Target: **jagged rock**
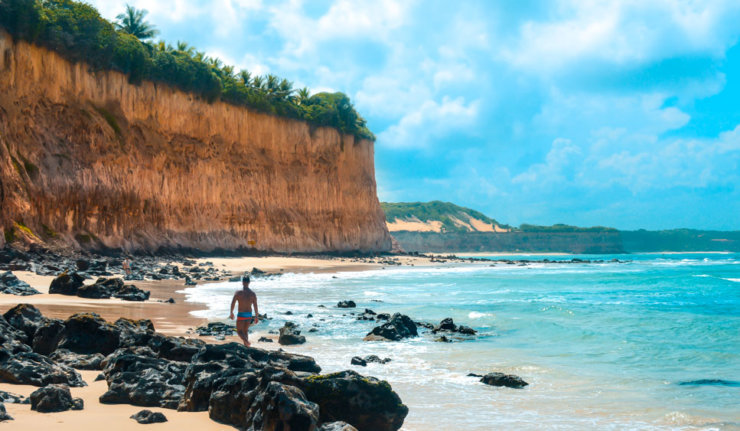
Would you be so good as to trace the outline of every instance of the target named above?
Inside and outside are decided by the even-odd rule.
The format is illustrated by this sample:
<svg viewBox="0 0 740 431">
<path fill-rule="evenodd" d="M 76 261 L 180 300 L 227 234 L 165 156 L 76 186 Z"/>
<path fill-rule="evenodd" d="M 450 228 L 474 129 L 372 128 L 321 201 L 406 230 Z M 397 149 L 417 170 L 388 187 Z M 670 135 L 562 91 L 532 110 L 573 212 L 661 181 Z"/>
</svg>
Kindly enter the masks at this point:
<svg viewBox="0 0 740 431">
<path fill-rule="evenodd" d="M 119 346 L 120 330 L 104 320 L 100 316 L 95 313 L 79 313 L 70 317 L 64 322 L 65 330 L 58 348 L 66 349 L 76 353 L 82 353 L 86 354 L 99 353 L 107 355 L 116 350 Z"/>
<path fill-rule="evenodd" d="M 129 404 L 146 407 L 159 407 L 176 409 L 185 389 L 183 377 L 187 366 L 185 363 L 122 352 L 112 355 L 106 361 L 104 371 L 109 390 L 100 396 L 100 402 L 106 404 Z"/>
<path fill-rule="evenodd" d="M 236 328 L 234 325 L 227 324 L 220 322 L 210 322 L 205 326 L 197 327 L 196 332 L 201 336 L 213 336 L 218 335 L 231 336 L 235 334 Z"/>
<path fill-rule="evenodd" d="M 351 365 L 362 366 L 364 367 L 367 366 L 367 361 L 359 357 L 356 356 L 351 359 Z"/>
<path fill-rule="evenodd" d="M 50 295 L 51 294 L 76 295 L 79 288 L 83 286 L 84 277 L 76 272 L 68 273 L 64 272 L 52 281 L 49 290 Z"/>
<path fill-rule="evenodd" d="M 65 328 L 64 323 L 58 319 L 46 319 L 36 330 L 33 337 L 31 345 L 34 352 L 47 356 L 56 350 L 64 334 Z"/>
<path fill-rule="evenodd" d="M 354 308 L 356 307 L 356 303 L 354 301 L 350 300 L 344 300 L 346 301 L 341 301 L 337 303 L 337 307 L 340 308 Z"/>
<path fill-rule="evenodd" d="M 165 415 L 159 412 L 153 412 L 149 410 L 142 410 L 130 417 L 140 424 L 148 424 L 168 422 Z"/>
<path fill-rule="evenodd" d="M 139 301 L 139 302 L 148 300 L 150 296 L 150 292 L 142 290 L 138 288 L 134 285 L 126 285 L 112 295 L 113 297 L 121 299 L 127 301 Z"/>
<path fill-rule="evenodd" d="M 4 348 L 0 350 L 0 381 L 16 384 L 25 384 L 37 386 L 44 386 L 55 383 L 62 383 L 74 387 L 81 387 L 86 385 L 79 374 L 74 370 L 64 365 L 56 364 L 46 357 L 33 352 L 12 353 Z"/>
<path fill-rule="evenodd" d="M 322 424 L 318 431 L 359 431 L 355 427 L 342 421 L 338 421 L 336 422 L 326 423 Z"/>
<path fill-rule="evenodd" d="M 466 335 L 476 335 L 477 331 L 472 328 L 468 327 L 469 326 L 460 325 L 458 328 L 458 333 L 460 333 Z"/>
<path fill-rule="evenodd" d="M 188 276 L 185 277 L 185 283 L 183 283 L 187 286 L 196 286 L 197 284 L 198 283 L 194 281 Z"/>
<path fill-rule="evenodd" d="M 282 345 L 289 345 L 302 344 L 306 342 L 306 338 L 300 334 L 301 332 L 293 322 L 286 322 L 282 328 L 280 328 L 279 333 L 278 343 Z"/>
<path fill-rule="evenodd" d="M 234 425 L 238 427 L 243 427 L 245 423 L 247 413 L 256 394 L 256 390 L 260 383 L 260 377 L 254 372 L 244 372 L 224 379 L 211 395 L 208 401 L 208 407 L 209 417 L 218 422 Z"/>
<path fill-rule="evenodd" d="M 380 313 L 376 315 L 376 320 L 390 320 L 391 317 L 389 313 Z"/>
<path fill-rule="evenodd" d="M 194 355 L 199 352 L 202 347 L 206 345 L 203 341 L 199 340 L 183 338 L 183 337 L 166 336 L 155 333 L 150 335 L 146 346 L 150 347 L 155 352 L 159 358 L 175 361 L 186 362 L 190 362 Z"/>
<path fill-rule="evenodd" d="M 271 339 L 263 336 L 258 339 L 258 342 L 264 342 L 271 343 L 274 341 Z"/>
<path fill-rule="evenodd" d="M 18 304 L 3 314 L 3 316 L 7 322 L 15 328 L 23 332 L 25 336 L 22 341 L 29 343 L 39 326 L 44 322 L 45 318 L 37 308 L 29 304 Z"/>
<path fill-rule="evenodd" d="M 27 283 L 19 280 L 12 272 L 8 271 L 0 274 L 0 293 L 10 294 L 22 296 L 26 296 L 38 294 L 41 292 L 33 288 Z"/>
<path fill-rule="evenodd" d="M 3 391 L 0 391 L 0 403 L 21 404 L 28 404 L 29 400 L 24 397 L 24 396 Z"/>
<path fill-rule="evenodd" d="M 13 420 L 13 419 L 7 412 L 5 407 L 3 403 L 0 403 L 0 422 L 6 421 L 9 420 Z"/>
<path fill-rule="evenodd" d="M 365 363 L 374 363 L 385 364 L 392 361 L 390 358 L 385 358 L 381 359 L 381 358 L 375 355 L 369 355 L 364 358 Z"/>
<path fill-rule="evenodd" d="M 307 399 L 319 405 L 320 421 L 325 422 L 343 421 L 363 430 L 394 431 L 400 429 L 408 412 L 408 407 L 403 404 L 399 396 L 395 393 L 387 382 L 370 377 L 363 376 L 353 371 L 345 371 L 326 375 L 313 376 L 302 379 L 301 387 L 306 395 Z"/>
<path fill-rule="evenodd" d="M 528 385 L 523 379 L 517 376 L 513 375 L 508 375 L 503 373 L 497 372 L 487 374 L 480 379 L 481 382 L 492 386 L 501 386 L 513 388 L 522 388 Z"/>
<path fill-rule="evenodd" d="M 14 327 L 5 320 L 5 318 L 0 316 L 0 344 L 7 348 L 12 344 L 15 345 L 20 344 L 26 335 L 23 331 L 21 331 Z"/>
<path fill-rule="evenodd" d="M 388 322 L 378 327 L 376 327 L 365 337 L 364 341 L 398 341 L 405 338 L 414 337 L 418 335 L 417 328 L 414 322 L 407 316 L 399 313 L 395 313 Z"/>
<path fill-rule="evenodd" d="M 456 332 L 457 328 L 452 318 L 446 318 L 441 321 L 439 325 L 436 326 L 433 330 L 434 333 L 441 331 Z"/>
<path fill-rule="evenodd" d="M 357 317 L 357 320 L 374 321 L 375 321 L 377 315 L 374 311 L 369 309 L 365 309 L 365 311 Z"/>
<path fill-rule="evenodd" d="M 76 353 L 63 349 L 59 349 L 50 354 L 48 357 L 58 363 L 60 363 L 75 369 L 90 370 L 102 370 L 102 362 L 105 358 L 102 354 L 98 353 L 90 354 L 82 354 Z"/>
<path fill-rule="evenodd" d="M 119 278 L 100 278 L 92 285 L 81 286 L 77 291 L 77 295 L 81 297 L 97 299 L 106 299 L 110 297 L 121 290 L 124 286 L 123 280 Z"/>
<path fill-rule="evenodd" d="M 299 388 L 272 381 L 268 383 L 265 388 L 256 395 L 246 416 L 245 428 L 267 430 L 316 430 L 319 420 L 319 409 L 316 404 L 307 400 L 303 392 Z"/>
<path fill-rule="evenodd" d="M 51 384 L 35 391 L 30 395 L 31 405 L 31 409 L 42 413 L 59 412 L 70 410 L 83 410 L 83 400 L 79 398 L 72 398 L 69 387 L 65 385 L 55 384 Z"/>
</svg>

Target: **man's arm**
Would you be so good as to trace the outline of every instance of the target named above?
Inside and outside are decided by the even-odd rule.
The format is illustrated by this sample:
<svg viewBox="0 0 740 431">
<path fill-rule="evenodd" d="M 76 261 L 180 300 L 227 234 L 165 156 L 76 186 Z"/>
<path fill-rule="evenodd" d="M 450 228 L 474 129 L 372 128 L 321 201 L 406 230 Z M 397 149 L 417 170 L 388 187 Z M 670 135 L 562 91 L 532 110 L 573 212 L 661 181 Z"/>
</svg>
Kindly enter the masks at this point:
<svg viewBox="0 0 740 431">
<path fill-rule="evenodd" d="M 233 320 L 234 319 L 234 315 L 233 311 L 237 300 L 237 294 L 235 293 L 232 300 L 230 308 L 230 314 L 229 319 Z"/>
<path fill-rule="evenodd" d="M 252 302 L 254 310 L 254 313 L 253 324 L 258 324 L 259 322 L 259 315 L 257 301 L 257 296 L 253 294 Z"/>
</svg>

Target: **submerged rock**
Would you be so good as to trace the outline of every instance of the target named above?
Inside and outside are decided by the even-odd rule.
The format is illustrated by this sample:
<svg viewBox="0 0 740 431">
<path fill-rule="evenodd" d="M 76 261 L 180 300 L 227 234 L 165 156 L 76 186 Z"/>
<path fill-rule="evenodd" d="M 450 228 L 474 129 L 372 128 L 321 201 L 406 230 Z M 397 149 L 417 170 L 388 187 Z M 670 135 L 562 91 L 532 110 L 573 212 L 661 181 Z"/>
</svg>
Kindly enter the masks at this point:
<svg viewBox="0 0 740 431">
<path fill-rule="evenodd" d="M 28 296 L 38 294 L 41 292 L 31 287 L 28 283 L 19 280 L 12 272 L 8 271 L 0 274 L 0 293 L 11 294 L 21 296 Z"/>
<path fill-rule="evenodd" d="M 354 308 L 356 307 L 356 303 L 354 301 L 350 300 L 344 300 L 346 301 L 342 301 L 338 302 L 337 307 L 340 308 Z"/>
<path fill-rule="evenodd" d="M 159 412 L 154 412 L 145 409 L 138 412 L 130 417 L 140 424 L 148 424 L 168 422 L 165 415 Z"/>
<path fill-rule="evenodd" d="M 31 409 L 42 413 L 59 412 L 70 410 L 83 410 L 83 400 L 79 398 L 72 398 L 69 387 L 65 385 L 51 384 L 35 391 L 30 395 L 31 405 Z"/>
<path fill-rule="evenodd" d="M 366 341 L 398 341 L 406 338 L 418 336 L 417 328 L 415 324 L 408 316 L 397 313 L 395 313 L 388 322 L 378 327 L 376 327 L 363 339 Z"/>
<path fill-rule="evenodd" d="M 487 374 L 480 379 L 481 382 L 492 386 L 501 386 L 513 388 L 522 388 L 528 385 L 528 383 L 518 376 L 505 374 L 503 373 L 496 372 Z"/>
</svg>

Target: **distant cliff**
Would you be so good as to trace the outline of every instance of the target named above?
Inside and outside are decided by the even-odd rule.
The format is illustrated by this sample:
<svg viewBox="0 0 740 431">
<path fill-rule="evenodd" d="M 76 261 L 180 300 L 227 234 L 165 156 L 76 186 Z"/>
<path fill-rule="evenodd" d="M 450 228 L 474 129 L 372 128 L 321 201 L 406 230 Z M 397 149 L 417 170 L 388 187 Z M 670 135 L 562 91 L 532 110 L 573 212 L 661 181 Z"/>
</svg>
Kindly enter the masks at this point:
<svg viewBox="0 0 740 431">
<path fill-rule="evenodd" d="M 163 248 L 187 248 L 208 251 L 216 249 L 251 249 L 280 252 L 389 251 L 391 242 L 376 194 L 373 142 L 342 134 L 331 128 L 315 128 L 301 121 L 285 119 L 218 102 L 210 104 L 161 84 L 130 85 L 125 75 L 116 72 L 91 70 L 85 63 L 74 64 L 45 49 L 14 40 L 0 31 L 0 226 L 3 231 L 0 244 L 24 239 L 84 247 L 153 251 Z"/>
</svg>

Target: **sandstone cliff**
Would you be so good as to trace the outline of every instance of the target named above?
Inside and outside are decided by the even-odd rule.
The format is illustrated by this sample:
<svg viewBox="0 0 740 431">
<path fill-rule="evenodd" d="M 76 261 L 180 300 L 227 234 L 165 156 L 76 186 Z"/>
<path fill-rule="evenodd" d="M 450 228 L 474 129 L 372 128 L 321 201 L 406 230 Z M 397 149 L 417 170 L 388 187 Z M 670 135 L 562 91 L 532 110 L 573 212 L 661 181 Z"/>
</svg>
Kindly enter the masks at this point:
<svg viewBox="0 0 740 431">
<path fill-rule="evenodd" d="M 314 128 L 303 122 L 275 117 L 223 103 L 208 103 L 159 83 L 130 84 L 122 73 L 90 70 L 86 64 L 72 64 L 51 51 L 17 41 L 0 31 L 0 227 L 5 231 L 0 243 L 20 236 L 82 247 L 102 247 L 152 251 L 162 248 L 190 248 L 202 250 L 250 248 L 278 252 L 368 251 L 390 250 L 391 242 L 376 194 L 373 142 L 341 134 L 332 128 Z"/>
</svg>

